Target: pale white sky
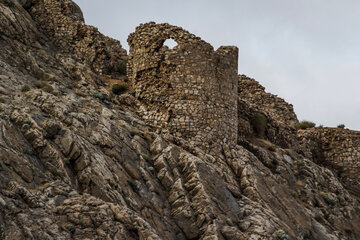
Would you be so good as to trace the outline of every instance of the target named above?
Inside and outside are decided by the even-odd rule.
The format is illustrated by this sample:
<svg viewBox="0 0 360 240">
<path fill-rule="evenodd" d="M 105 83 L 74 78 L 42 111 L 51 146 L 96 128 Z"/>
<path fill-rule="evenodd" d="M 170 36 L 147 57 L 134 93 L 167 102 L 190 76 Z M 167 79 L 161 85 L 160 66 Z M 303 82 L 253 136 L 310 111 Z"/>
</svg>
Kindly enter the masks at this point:
<svg viewBox="0 0 360 240">
<path fill-rule="evenodd" d="M 239 49 L 239 72 L 254 78 L 266 87 L 267 91 L 280 96 L 293 105 L 299 120 L 309 120 L 325 126 L 335 126 L 342 123 L 351 129 L 360 130 L 360 1 L 356 0 L 215 0 L 132 0 L 125 1 L 118 0 L 74 0 L 83 10 L 86 23 L 98 27 L 101 32 L 120 41 L 124 48 L 128 50 L 127 37 L 141 23 L 152 21 L 180 26 L 193 33 L 213 45 L 215 49 L 222 45 L 236 45 Z"/>
</svg>

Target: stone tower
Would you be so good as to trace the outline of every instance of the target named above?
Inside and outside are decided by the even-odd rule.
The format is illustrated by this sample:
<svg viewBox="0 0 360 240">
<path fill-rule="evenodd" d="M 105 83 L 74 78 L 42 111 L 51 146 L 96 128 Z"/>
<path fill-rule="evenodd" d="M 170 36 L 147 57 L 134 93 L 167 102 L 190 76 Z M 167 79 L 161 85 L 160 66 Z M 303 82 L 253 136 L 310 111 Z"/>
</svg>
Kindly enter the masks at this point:
<svg viewBox="0 0 360 240">
<path fill-rule="evenodd" d="M 158 24 L 151 22 L 137 27 L 135 32 L 129 35 L 128 42 L 130 47 L 128 67 L 128 76 L 134 85 L 137 97 L 141 103 L 140 113 L 148 124 L 167 129 L 172 133 L 182 137 L 205 150 L 211 149 L 212 145 L 220 143 L 236 144 L 237 138 L 237 127 L 238 65 L 238 48 L 233 46 L 221 47 L 215 51 L 212 46 L 196 36 L 181 28 L 167 24 Z M 168 39 L 173 39 L 178 45 L 171 49 L 163 44 Z"/>
</svg>

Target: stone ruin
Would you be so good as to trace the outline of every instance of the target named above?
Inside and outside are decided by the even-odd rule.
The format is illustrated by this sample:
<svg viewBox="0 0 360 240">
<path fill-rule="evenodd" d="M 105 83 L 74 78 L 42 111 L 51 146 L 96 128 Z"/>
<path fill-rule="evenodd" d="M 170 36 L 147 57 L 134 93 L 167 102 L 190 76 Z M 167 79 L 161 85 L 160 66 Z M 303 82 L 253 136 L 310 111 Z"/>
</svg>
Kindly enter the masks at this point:
<svg viewBox="0 0 360 240">
<path fill-rule="evenodd" d="M 298 137 L 306 156 L 315 160 L 320 163 L 330 167 L 335 171 L 337 175 L 341 180 L 343 184 L 347 185 L 350 190 L 359 195 L 360 195 L 360 177 L 359 173 L 360 167 L 360 132 L 345 129 L 335 128 L 317 127 L 298 131 Z"/>
<path fill-rule="evenodd" d="M 135 32 L 129 35 L 128 41 L 130 48 L 127 73 L 129 80 L 133 82 L 137 98 L 141 101 L 140 113 L 148 124 L 167 130 L 179 137 L 186 139 L 191 143 L 205 150 L 209 150 L 218 143 L 236 144 L 238 129 L 237 104 L 238 98 L 238 48 L 233 46 L 222 46 L 215 51 L 211 45 L 198 37 L 181 28 L 167 24 L 158 24 L 151 22 L 138 26 Z M 163 44 L 168 39 L 173 39 L 178 45 L 171 49 Z"/>
</svg>

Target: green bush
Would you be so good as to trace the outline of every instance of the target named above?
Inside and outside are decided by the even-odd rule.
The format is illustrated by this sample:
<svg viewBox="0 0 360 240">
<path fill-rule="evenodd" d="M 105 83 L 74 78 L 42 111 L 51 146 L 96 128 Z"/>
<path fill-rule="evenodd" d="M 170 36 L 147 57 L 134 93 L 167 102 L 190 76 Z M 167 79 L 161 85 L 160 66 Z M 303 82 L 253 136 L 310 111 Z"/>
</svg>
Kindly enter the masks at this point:
<svg viewBox="0 0 360 240">
<path fill-rule="evenodd" d="M 102 101 L 105 100 L 105 94 L 101 92 L 95 91 L 93 92 L 92 93 L 92 97 L 96 98 Z"/>
<path fill-rule="evenodd" d="M 267 123 L 267 117 L 262 113 L 255 113 L 252 118 L 251 121 L 251 123 L 254 129 L 257 136 L 260 137 L 264 137 L 266 127 Z"/>
<path fill-rule="evenodd" d="M 116 84 L 112 86 L 112 92 L 117 95 L 118 95 L 122 94 L 128 90 L 128 86 L 124 84 Z"/>
<path fill-rule="evenodd" d="M 336 127 L 339 128 L 344 129 L 345 127 L 345 125 L 344 124 L 340 124 Z"/>
<path fill-rule="evenodd" d="M 276 236 L 277 238 L 275 239 L 282 240 L 288 240 L 290 239 L 288 235 L 287 236 L 286 232 L 280 229 L 277 231 L 276 232 Z"/>
<path fill-rule="evenodd" d="M 68 231 L 72 234 L 74 234 L 75 230 L 76 230 L 74 225 L 70 224 L 69 223 L 66 227 Z"/>
<path fill-rule="evenodd" d="M 27 92 L 31 90 L 30 86 L 28 85 L 24 85 L 21 89 L 22 92 Z"/>
<path fill-rule="evenodd" d="M 304 129 L 311 128 L 315 127 L 315 123 L 314 122 L 303 120 L 305 121 L 298 122 L 296 125 L 296 129 Z"/>
</svg>

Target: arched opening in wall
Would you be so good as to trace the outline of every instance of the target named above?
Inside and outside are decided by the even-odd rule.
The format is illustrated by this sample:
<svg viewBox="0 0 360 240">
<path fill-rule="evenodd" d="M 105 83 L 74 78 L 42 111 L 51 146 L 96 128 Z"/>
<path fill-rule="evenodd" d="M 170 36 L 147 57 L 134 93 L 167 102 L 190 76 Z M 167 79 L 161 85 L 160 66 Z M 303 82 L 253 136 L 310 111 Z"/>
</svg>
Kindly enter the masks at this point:
<svg viewBox="0 0 360 240">
<path fill-rule="evenodd" d="M 178 43 L 174 40 L 171 38 L 167 39 L 166 39 L 163 44 L 162 46 L 166 46 L 170 49 L 172 49 L 178 45 Z"/>
</svg>

